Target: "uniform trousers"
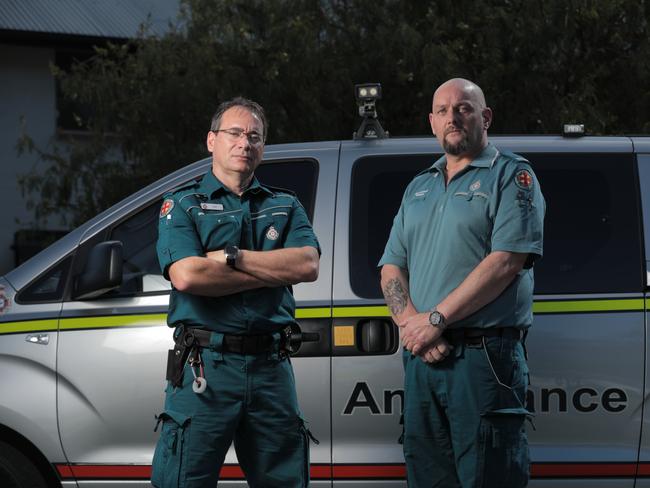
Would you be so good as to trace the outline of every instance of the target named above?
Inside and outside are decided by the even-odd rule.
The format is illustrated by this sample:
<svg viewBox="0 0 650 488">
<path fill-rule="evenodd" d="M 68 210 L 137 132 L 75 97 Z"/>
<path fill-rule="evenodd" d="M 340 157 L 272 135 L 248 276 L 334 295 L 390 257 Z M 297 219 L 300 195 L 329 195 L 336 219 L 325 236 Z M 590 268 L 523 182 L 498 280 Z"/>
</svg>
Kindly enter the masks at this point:
<svg viewBox="0 0 650 488">
<path fill-rule="evenodd" d="M 211 336 L 211 347 L 201 349 L 207 388 L 201 395 L 191 389 L 194 378 L 190 365 L 186 363 L 182 386 L 177 388 L 168 383 L 164 411 L 157 419 L 162 425 L 161 435 L 155 450 L 152 471 L 152 485 L 157 488 L 215 488 L 225 456 L 233 440 L 239 463 L 251 488 L 303 488 L 309 485 L 309 454 L 308 433 L 298 407 L 294 376 L 290 360 L 279 355 L 279 346 L 273 352 L 247 355 L 222 351 L 223 335 L 214 332 Z"/>
<path fill-rule="evenodd" d="M 409 488 L 520 488 L 527 486 L 529 475 L 529 459 L 527 438 L 524 423 L 529 414 L 525 407 L 528 372 L 523 346 L 518 339 L 501 337 L 482 337 L 479 344 L 468 345 L 460 341 L 453 344 L 455 348 L 447 358 L 437 364 L 429 364 L 405 350 L 404 450 Z"/>
</svg>

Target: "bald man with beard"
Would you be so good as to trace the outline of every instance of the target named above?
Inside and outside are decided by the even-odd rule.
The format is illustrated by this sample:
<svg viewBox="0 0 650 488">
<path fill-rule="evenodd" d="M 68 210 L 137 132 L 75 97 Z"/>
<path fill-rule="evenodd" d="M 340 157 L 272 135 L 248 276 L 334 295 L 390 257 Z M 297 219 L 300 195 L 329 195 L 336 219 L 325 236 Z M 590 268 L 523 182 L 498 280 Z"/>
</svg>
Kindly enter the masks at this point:
<svg viewBox="0 0 650 488">
<path fill-rule="evenodd" d="M 393 319 L 400 329 L 405 367 L 404 447 L 409 487 L 516 488 L 527 486 L 529 475 L 528 446 L 524 423 L 529 413 L 525 407 L 528 372 L 523 341 L 532 322 L 533 264 L 542 256 L 545 204 L 538 180 L 528 162 L 520 156 L 497 149 L 488 140 L 487 130 L 492 122 L 492 113 L 478 84 L 457 77 L 442 84 L 434 93 L 429 121 L 432 131 L 444 149 L 444 156 L 414 178 L 406 190 L 380 262 L 382 289 Z"/>
</svg>

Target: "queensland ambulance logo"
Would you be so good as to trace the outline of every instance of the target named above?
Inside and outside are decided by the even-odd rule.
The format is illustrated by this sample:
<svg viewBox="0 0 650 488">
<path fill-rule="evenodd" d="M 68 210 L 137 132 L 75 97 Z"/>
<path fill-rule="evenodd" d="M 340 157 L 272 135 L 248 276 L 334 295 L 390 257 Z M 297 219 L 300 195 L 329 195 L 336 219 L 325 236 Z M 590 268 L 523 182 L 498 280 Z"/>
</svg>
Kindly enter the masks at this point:
<svg viewBox="0 0 650 488">
<path fill-rule="evenodd" d="M 528 170 L 522 169 L 516 173 L 515 178 L 515 182 L 518 187 L 524 189 L 528 190 L 532 188 L 533 184 L 533 179 L 531 174 Z"/>
<path fill-rule="evenodd" d="M 480 180 L 477 180 L 469 186 L 469 190 L 472 191 L 476 191 L 481 187 L 481 183 Z"/>
<path fill-rule="evenodd" d="M 10 299 L 6 296 L 4 287 L 0 284 L 0 315 L 6 311 L 9 307 L 10 305 Z"/>
<path fill-rule="evenodd" d="M 279 235 L 278 231 L 272 226 L 270 226 L 266 234 L 266 239 L 270 240 L 274 240 L 273 241 L 278 239 Z"/>
<path fill-rule="evenodd" d="M 168 215 L 172 210 L 174 206 L 174 201 L 171 199 L 165 199 L 163 203 L 160 212 L 160 218 L 162 218 Z"/>
</svg>

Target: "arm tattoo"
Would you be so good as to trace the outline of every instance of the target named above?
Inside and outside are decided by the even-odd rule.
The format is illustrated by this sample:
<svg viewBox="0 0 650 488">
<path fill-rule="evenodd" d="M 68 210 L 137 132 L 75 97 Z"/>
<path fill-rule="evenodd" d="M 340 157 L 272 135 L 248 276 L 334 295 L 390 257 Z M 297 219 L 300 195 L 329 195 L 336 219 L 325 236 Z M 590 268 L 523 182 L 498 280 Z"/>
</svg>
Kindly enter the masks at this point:
<svg viewBox="0 0 650 488">
<path fill-rule="evenodd" d="M 407 292 L 399 279 L 395 278 L 387 282 L 383 290 L 383 292 L 386 302 L 394 316 L 401 314 L 406 309 L 408 298 L 408 292 Z"/>
</svg>

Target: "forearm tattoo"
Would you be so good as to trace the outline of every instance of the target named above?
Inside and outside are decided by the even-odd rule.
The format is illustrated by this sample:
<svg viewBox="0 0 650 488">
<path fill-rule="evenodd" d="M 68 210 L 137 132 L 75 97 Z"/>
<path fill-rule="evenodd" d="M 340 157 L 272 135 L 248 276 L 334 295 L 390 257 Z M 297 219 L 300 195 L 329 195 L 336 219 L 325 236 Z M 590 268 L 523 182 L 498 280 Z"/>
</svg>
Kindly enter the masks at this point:
<svg viewBox="0 0 650 488">
<path fill-rule="evenodd" d="M 392 314 L 396 316 L 402 313 L 406 309 L 408 298 L 408 293 L 399 279 L 395 278 L 387 282 L 383 289 L 383 293 L 387 304 Z"/>
</svg>

